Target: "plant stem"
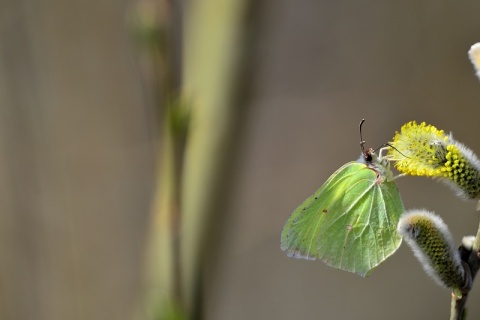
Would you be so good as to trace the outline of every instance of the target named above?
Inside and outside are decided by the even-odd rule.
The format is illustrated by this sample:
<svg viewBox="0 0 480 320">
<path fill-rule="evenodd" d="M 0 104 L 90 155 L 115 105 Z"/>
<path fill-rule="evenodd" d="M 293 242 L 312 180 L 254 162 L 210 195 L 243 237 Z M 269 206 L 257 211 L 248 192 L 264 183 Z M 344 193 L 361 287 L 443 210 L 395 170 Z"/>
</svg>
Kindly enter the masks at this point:
<svg viewBox="0 0 480 320">
<path fill-rule="evenodd" d="M 181 9 L 177 1 L 161 0 L 152 1 L 139 0 L 133 6 L 129 14 L 129 20 L 133 38 L 139 49 L 139 62 L 145 81 L 152 94 L 152 107 L 157 111 L 152 113 L 159 116 L 160 134 L 161 141 L 158 152 L 158 166 L 156 192 L 153 199 L 150 230 L 148 230 L 144 286 L 145 294 L 144 301 L 139 307 L 137 319 L 178 319 L 182 317 L 183 300 L 182 283 L 180 268 L 181 263 L 180 256 L 181 190 L 184 154 L 188 124 L 188 117 L 184 111 L 185 107 L 180 101 L 181 82 L 180 78 L 181 34 Z"/>
<path fill-rule="evenodd" d="M 468 295 L 466 294 L 465 294 L 461 296 L 463 297 L 459 298 L 453 293 L 452 294 L 451 311 L 450 320 L 459 320 L 464 319 L 464 309 Z"/>
<path fill-rule="evenodd" d="M 188 142 L 185 152 L 185 161 L 182 185 L 182 222 L 181 227 L 182 241 L 180 247 L 182 290 L 185 295 L 186 309 L 191 318 L 198 313 L 200 293 L 202 257 L 206 249 L 206 240 L 209 233 L 215 228 L 218 217 L 218 205 L 226 189 L 222 184 L 226 182 L 224 174 L 228 165 L 227 159 L 234 145 L 233 140 L 239 118 L 239 114 L 244 106 L 239 104 L 237 93 L 240 75 L 246 61 L 244 56 L 246 35 L 245 28 L 249 22 L 245 19 L 251 1 L 198 0 L 189 2 L 185 17 L 184 55 L 182 98 L 187 100 L 192 119 L 192 126 L 188 134 Z"/>
<path fill-rule="evenodd" d="M 478 228 L 476 236 L 471 249 L 471 252 L 468 263 L 469 264 L 472 275 L 472 279 L 476 274 L 479 268 L 479 257 L 478 255 L 480 247 L 480 223 Z"/>
<path fill-rule="evenodd" d="M 475 239 L 471 248 L 466 248 L 462 245 L 459 250 L 467 250 L 470 254 L 466 257 L 462 257 L 464 264 L 465 269 L 466 279 L 465 287 L 460 289 L 461 293 L 460 297 L 452 291 L 451 313 L 450 320 L 460 320 L 465 319 L 465 307 L 468 296 L 469 291 L 471 290 L 473 281 L 478 271 L 480 265 L 479 262 L 480 236 L 480 224 L 476 234 Z"/>
</svg>

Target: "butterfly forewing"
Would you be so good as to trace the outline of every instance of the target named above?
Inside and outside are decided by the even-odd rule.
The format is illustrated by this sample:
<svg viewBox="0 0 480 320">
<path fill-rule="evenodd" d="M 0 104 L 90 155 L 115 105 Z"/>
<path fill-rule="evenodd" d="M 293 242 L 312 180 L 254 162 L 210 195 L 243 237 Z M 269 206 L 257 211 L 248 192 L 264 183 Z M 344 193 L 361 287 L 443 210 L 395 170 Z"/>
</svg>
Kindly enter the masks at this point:
<svg viewBox="0 0 480 320">
<path fill-rule="evenodd" d="M 293 213 L 285 225 L 282 235 L 282 248 L 293 258 L 320 259 L 332 267 L 356 273 L 363 276 L 397 250 L 401 242 L 401 238 L 396 232 L 396 226 L 400 215 L 403 211 L 403 205 L 394 181 L 384 181 L 377 171 L 363 163 L 351 162 L 343 166 L 334 173 L 317 192 L 302 203 Z"/>
</svg>

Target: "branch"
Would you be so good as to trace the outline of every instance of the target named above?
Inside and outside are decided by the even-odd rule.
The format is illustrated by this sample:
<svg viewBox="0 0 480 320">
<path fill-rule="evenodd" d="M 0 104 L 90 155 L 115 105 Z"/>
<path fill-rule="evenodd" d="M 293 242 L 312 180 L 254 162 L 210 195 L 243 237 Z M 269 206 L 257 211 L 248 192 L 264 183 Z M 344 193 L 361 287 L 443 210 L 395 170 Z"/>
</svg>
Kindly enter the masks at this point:
<svg viewBox="0 0 480 320">
<path fill-rule="evenodd" d="M 450 320 L 462 320 L 466 318 L 465 304 L 468 298 L 468 294 L 472 287 L 473 281 L 478 271 L 480 265 L 479 260 L 480 238 L 480 224 L 471 246 L 469 246 L 464 243 L 463 242 L 459 249 L 461 256 L 465 271 L 465 283 L 463 288 L 459 289 L 454 289 L 452 292 L 451 313 Z"/>
</svg>

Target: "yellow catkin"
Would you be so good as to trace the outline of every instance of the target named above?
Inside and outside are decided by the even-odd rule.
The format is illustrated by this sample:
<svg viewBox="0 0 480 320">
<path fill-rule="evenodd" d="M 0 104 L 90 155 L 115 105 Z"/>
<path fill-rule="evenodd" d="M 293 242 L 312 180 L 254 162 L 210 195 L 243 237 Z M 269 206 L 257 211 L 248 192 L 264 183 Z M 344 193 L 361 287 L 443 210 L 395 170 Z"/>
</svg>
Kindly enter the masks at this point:
<svg viewBox="0 0 480 320">
<path fill-rule="evenodd" d="M 402 126 L 400 132 L 396 132 L 393 141 L 389 143 L 395 148 L 390 148 L 389 155 L 391 159 L 396 161 L 395 166 L 402 173 L 413 176 L 422 176 L 442 178 L 446 179 L 451 182 L 459 189 L 460 193 L 469 198 L 475 198 L 479 197 L 480 191 L 480 178 L 478 160 L 472 152 L 445 134 L 443 130 L 439 130 L 435 127 L 424 122 L 417 124 L 414 120 Z"/>
</svg>

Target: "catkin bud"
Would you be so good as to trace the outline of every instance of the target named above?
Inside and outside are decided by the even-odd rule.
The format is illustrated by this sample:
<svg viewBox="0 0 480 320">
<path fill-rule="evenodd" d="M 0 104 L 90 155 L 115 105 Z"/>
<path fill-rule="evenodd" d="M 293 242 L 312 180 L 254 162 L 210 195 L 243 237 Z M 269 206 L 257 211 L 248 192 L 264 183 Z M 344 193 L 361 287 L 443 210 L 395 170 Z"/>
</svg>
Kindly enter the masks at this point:
<svg viewBox="0 0 480 320">
<path fill-rule="evenodd" d="M 418 176 L 425 176 L 439 179 L 449 185 L 458 195 L 468 199 L 480 199 L 480 161 L 472 151 L 462 144 L 453 139 L 452 135 L 446 135 L 443 130 L 439 130 L 431 125 L 426 125 L 424 121 L 418 125 L 414 120 L 402 126 L 403 127 L 396 134 L 390 145 L 394 147 L 389 150 L 389 156 L 390 160 L 396 161 L 395 166 L 399 171 L 407 175 Z"/>
<path fill-rule="evenodd" d="M 464 270 L 459 253 L 454 243 L 451 235 L 447 227 L 439 216 L 424 210 L 412 210 L 403 214 L 399 221 L 397 229 L 399 233 L 411 248 L 427 274 L 433 278 L 439 285 L 449 288 L 459 288 L 463 287 L 465 281 Z"/>
<path fill-rule="evenodd" d="M 468 53 L 470 60 L 474 66 L 475 68 L 477 77 L 480 78 L 480 43 L 475 43 L 477 44 L 472 45 Z"/>
<path fill-rule="evenodd" d="M 476 237 L 474 236 L 464 236 L 462 239 L 462 246 L 468 250 L 471 251 L 473 247 L 474 242 Z"/>
</svg>

